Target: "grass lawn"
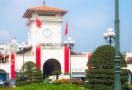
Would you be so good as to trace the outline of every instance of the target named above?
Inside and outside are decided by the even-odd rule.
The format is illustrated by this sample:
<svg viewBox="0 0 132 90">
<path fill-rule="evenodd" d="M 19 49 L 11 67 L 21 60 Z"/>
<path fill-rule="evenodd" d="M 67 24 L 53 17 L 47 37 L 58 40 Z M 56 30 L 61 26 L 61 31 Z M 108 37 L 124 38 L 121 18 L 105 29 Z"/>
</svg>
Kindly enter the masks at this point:
<svg viewBox="0 0 132 90">
<path fill-rule="evenodd" d="M 130 90 L 132 90 L 132 86 L 130 84 L 129 89 Z"/>
<path fill-rule="evenodd" d="M 53 84 L 41 83 L 39 84 L 34 84 L 23 86 L 19 86 L 12 88 L 0 88 L 0 90 L 90 90 L 88 89 L 83 88 L 83 86 L 77 85 L 71 84 L 73 85 L 67 84 L 56 84 L 58 85 Z"/>
</svg>

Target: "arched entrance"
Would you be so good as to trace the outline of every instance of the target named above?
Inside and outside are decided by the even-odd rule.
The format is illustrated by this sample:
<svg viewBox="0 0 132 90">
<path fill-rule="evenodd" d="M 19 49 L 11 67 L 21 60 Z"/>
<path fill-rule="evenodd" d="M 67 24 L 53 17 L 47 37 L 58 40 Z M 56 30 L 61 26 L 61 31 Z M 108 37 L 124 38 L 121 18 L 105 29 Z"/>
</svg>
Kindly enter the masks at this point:
<svg viewBox="0 0 132 90">
<path fill-rule="evenodd" d="M 44 63 L 43 68 L 43 78 L 46 78 L 47 74 L 48 76 L 52 75 L 52 72 L 56 70 L 61 71 L 61 66 L 59 61 L 55 59 L 49 59 Z"/>
<path fill-rule="evenodd" d="M 6 76 L 7 78 L 6 74 L 6 71 L 2 69 L 0 69 L 0 79 L 2 79 L 2 81 L 6 81 Z"/>
</svg>

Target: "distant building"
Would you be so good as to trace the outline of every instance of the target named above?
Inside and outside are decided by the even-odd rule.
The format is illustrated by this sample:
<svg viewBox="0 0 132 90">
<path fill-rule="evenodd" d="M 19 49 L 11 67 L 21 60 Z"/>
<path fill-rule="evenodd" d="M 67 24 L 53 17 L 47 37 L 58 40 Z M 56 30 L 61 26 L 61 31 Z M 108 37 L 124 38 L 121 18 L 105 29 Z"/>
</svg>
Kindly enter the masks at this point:
<svg viewBox="0 0 132 90">
<path fill-rule="evenodd" d="M 123 55 L 125 59 L 127 64 L 127 68 L 123 68 L 126 69 L 130 70 L 129 71 L 129 79 L 128 77 L 129 84 L 132 79 L 132 52 L 124 52 Z"/>
<path fill-rule="evenodd" d="M 38 6 L 40 7 L 31 8 L 27 9 L 23 16 L 23 18 L 27 18 L 28 20 L 26 24 L 28 27 L 28 43 L 19 43 L 15 41 L 15 39 L 8 43 L 9 44 L 1 45 L 0 48 L 3 47 L 3 49 L 1 49 L 1 51 L 3 55 L 6 53 L 7 53 L 9 57 L 8 60 L 10 62 L 0 64 L 0 75 L 1 75 L 3 79 L 2 80 L 4 81 L 9 78 L 15 78 L 15 71 L 18 72 L 19 72 L 23 64 L 28 61 L 32 61 L 41 69 L 43 73 L 43 77 L 45 78 L 45 75 L 51 75 L 52 72 L 56 70 L 58 70 L 64 73 L 70 72 L 70 58 L 71 60 L 71 67 L 72 77 L 79 77 L 84 78 L 85 76 L 85 71 L 88 67 L 86 65 L 89 58 L 89 56 L 90 52 L 80 53 L 76 53 L 72 51 L 71 50 L 71 55 L 70 52 L 69 47 L 63 45 L 63 42 L 61 42 L 61 38 L 62 36 L 61 34 L 62 30 L 61 25 L 63 21 L 62 18 L 67 12 L 66 10 L 45 6 Z M 41 28 L 38 28 L 36 25 L 36 18 L 42 22 Z M 5 48 L 8 49 L 8 52 L 4 52 L 6 51 Z"/>
</svg>

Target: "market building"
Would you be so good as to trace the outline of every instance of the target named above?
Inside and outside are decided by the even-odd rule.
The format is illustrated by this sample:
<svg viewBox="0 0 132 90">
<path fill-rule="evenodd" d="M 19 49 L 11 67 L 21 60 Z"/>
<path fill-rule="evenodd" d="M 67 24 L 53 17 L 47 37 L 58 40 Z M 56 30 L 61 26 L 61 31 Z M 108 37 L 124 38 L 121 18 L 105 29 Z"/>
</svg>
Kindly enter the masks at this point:
<svg viewBox="0 0 132 90">
<path fill-rule="evenodd" d="M 61 26 L 63 21 L 62 17 L 68 12 L 68 11 L 61 9 L 47 6 L 43 5 L 45 6 L 40 6 L 32 8 L 27 9 L 23 16 L 23 18 L 27 18 L 28 20 L 26 24 L 26 25 L 28 28 L 28 43 L 19 43 L 14 40 L 16 39 L 11 39 L 13 40 L 9 43 L 5 45 L 7 45 L 8 52 L 9 51 L 7 56 L 8 58 L 6 60 L 9 62 L 3 63 L 0 66 L 0 75 L 2 76 L 2 80 L 4 81 L 9 78 L 15 78 L 15 72 L 19 72 L 23 64 L 28 61 L 32 61 L 42 70 L 43 74 L 43 76 L 47 75 L 51 75 L 52 72 L 56 70 L 58 70 L 62 72 L 63 73 L 70 73 L 70 69 L 71 71 L 72 77 L 80 77 L 84 78 L 85 76 L 85 71 L 88 67 L 86 65 L 89 58 L 91 54 L 90 52 L 82 53 L 77 53 L 71 50 L 70 49 L 69 47 L 64 45 L 64 42 L 61 42 L 62 34 L 61 36 L 62 28 Z M 41 27 L 37 27 L 36 25 L 36 21 L 37 19 L 42 23 Z M 3 56 L 3 60 L 5 60 L 5 57 L 6 56 Z"/>
<path fill-rule="evenodd" d="M 19 72 L 23 64 L 28 61 L 32 61 L 42 70 L 43 74 L 43 76 L 47 75 L 51 75 L 52 71 L 58 70 L 62 72 L 63 74 L 71 71 L 72 77 L 79 77 L 84 78 L 85 76 L 85 70 L 89 68 L 91 68 L 86 66 L 87 62 L 91 56 L 91 52 L 77 53 L 71 50 L 71 52 L 69 47 L 64 45 L 64 42 L 61 42 L 62 37 L 61 33 L 62 31 L 62 27 L 61 27 L 63 20 L 62 16 L 63 17 L 68 11 L 62 9 L 46 6 L 40 6 L 36 7 L 27 9 L 23 16 L 23 18 L 27 18 L 27 22 L 26 25 L 28 28 L 28 43 L 21 42 L 17 42 L 16 39 L 12 39 L 11 41 L 6 43 L 7 44 L 0 43 L 0 75 L 3 81 L 10 78 L 15 78 L 15 72 Z M 132 69 L 132 53 L 130 52 L 126 52 L 125 55 L 127 64 L 127 68 L 123 68 L 129 70 L 129 83 L 131 79 L 132 81 L 132 73 L 131 75 Z M 40 28 L 36 26 L 36 19 L 40 20 L 42 24 Z"/>
</svg>

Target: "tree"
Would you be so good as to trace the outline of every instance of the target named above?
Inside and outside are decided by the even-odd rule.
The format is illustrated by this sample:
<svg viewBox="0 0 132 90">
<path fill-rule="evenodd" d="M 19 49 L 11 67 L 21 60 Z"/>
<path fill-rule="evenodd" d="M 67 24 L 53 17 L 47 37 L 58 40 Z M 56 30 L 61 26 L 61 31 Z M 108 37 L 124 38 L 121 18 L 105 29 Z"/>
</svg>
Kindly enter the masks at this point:
<svg viewBox="0 0 132 90">
<path fill-rule="evenodd" d="M 98 47 L 93 53 L 90 59 L 87 64 L 87 66 L 92 66 L 92 68 L 91 69 L 87 69 L 86 72 L 86 80 L 89 82 L 84 85 L 91 89 L 94 90 L 113 90 L 114 86 L 114 64 L 115 66 L 114 62 L 115 58 L 114 60 L 115 54 L 115 48 L 112 46 L 107 45 L 103 45 L 103 46 Z M 128 77 L 128 71 L 123 69 L 121 69 L 121 78 L 122 90 L 127 90 L 128 86 L 126 83 L 127 83 L 127 80 L 126 80 Z M 122 54 L 120 52 L 120 62 L 121 60 L 120 65 L 122 67 L 126 67 L 127 65 L 124 58 Z"/>
<path fill-rule="evenodd" d="M 29 82 L 42 82 L 43 80 L 42 76 L 42 72 L 37 66 L 34 62 L 30 61 L 26 61 L 28 62 L 25 62 L 23 66 L 22 66 L 20 71 L 19 78 L 17 79 L 22 80 Z M 24 72 L 23 73 L 23 71 L 24 71 Z"/>
<path fill-rule="evenodd" d="M 54 75 L 56 75 L 56 79 L 58 79 L 58 75 L 62 74 L 61 71 L 56 70 L 51 73 Z"/>
</svg>

